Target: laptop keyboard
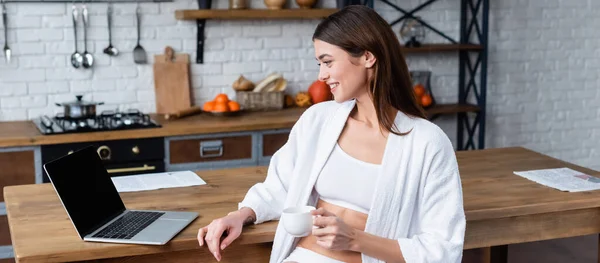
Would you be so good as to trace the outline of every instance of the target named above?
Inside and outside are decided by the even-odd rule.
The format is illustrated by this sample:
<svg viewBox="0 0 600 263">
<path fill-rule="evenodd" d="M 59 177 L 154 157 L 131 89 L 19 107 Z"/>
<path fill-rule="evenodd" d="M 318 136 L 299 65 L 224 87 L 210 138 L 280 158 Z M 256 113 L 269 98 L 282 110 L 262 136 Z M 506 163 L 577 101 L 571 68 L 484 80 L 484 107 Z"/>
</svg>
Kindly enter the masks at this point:
<svg viewBox="0 0 600 263">
<path fill-rule="evenodd" d="M 165 213 L 161 212 L 132 211 L 130 211 L 121 217 L 113 222 L 97 233 L 93 237 L 101 238 L 122 239 L 130 239 Z"/>
</svg>

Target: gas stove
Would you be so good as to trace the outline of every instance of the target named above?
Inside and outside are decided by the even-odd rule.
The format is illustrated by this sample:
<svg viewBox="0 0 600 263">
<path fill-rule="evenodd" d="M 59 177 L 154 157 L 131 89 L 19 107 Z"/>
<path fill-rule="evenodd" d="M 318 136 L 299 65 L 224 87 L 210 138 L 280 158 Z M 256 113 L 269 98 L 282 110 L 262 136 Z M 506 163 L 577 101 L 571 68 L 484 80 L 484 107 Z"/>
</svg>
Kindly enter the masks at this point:
<svg viewBox="0 0 600 263">
<path fill-rule="evenodd" d="M 139 110 L 133 109 L 122 111 L 104 111 L 100 114 L 91 118 L 81 118 L 75 119 L 67 117 L 60 113 L 53 117 L 49 117 L 45 115 L 38 118 L 33 121 L 42 134 L 47 135 L 55 134 L 78 133 L 104 131 L 126 130 L 133 129 L 155 128 L 162 127 L 147 114 L 143 114 Z"/>
</svg>

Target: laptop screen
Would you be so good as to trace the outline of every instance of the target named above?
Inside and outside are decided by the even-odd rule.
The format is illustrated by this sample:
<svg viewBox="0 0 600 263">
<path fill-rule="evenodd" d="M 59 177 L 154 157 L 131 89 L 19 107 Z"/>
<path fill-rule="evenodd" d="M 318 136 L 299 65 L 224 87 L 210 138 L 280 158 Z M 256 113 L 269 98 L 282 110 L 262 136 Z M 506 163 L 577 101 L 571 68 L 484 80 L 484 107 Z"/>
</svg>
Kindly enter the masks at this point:
<svg viewBox="0 0 600 263">
<path fill-rule="evenodd" d="M 101 160 L 93 147 L 87 147 L 69 155 L 59 158 L 44 165 L 46 172 L 63 204 L 77 231 L 81 238 L 90 233 L 125 209 L 125 207 L 114 185 Z"/>
</svg>

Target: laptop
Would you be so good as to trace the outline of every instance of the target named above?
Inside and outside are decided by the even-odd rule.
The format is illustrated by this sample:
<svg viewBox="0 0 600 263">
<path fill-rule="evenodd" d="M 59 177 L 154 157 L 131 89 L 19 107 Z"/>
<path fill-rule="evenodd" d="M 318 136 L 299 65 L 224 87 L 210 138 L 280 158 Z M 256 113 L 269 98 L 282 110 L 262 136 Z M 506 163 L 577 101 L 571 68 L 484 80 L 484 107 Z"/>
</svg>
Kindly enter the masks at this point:
<svg viewBox="0 0 600 263">
<path fill-rule="evenodd" d="M 116 188 L 96 151 L 90 146 L 44 164 L 43 166 L 62 204 L 81 239 L 85 241 L 157 245 L 164 245 L 196 218 L 198 214 L 194 212 L 146 210 L 130 210 L 125 207 Z"/>
</svg>

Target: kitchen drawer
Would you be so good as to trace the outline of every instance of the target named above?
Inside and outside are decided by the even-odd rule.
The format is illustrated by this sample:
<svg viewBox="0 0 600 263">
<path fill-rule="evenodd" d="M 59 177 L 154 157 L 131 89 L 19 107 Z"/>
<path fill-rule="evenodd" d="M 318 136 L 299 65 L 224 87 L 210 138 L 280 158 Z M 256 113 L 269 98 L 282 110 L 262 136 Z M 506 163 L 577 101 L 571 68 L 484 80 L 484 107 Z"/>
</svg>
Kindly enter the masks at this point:
<svg viewBox="0 0 600 263">
<path fill-rule="evenodd" d="M 266 157 L 270 157 L 271 156 L 283 146 L 287 141 L 289 136 L 289 132 L 284 132 L 282 133 L 263 133 L 262 136 L 262 156 Z"/>
<path fill-rule="evenodd" d="M 4 187 L 13 185 L 30 184 L 36 183 L 35 174 L 35 163 L 34 150 L 26 150 L 4 151 L 0 148 L 0 167 L 3 167 L 0 170 L 0 202 L 4 202 L 3 191 Z"/>
<path fill-rule="evenodd" d="M 7 217 L 6 215 L 0 215 L 0 246 L 4 246 L 11 245 L 11 240 L 8 222 Z"/>
<path fill-rule="evenodd" d="M 253 139 L 251 134 L 245 134 L 241 135 L 234 135 L 212 136 L 200 138 L 169 140 L 169 164 L 195 163 L 218 162 L 241 160 L 253 158 Z"/>
</svg>

